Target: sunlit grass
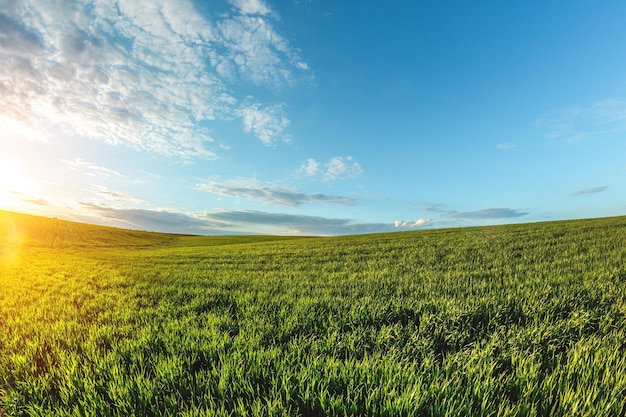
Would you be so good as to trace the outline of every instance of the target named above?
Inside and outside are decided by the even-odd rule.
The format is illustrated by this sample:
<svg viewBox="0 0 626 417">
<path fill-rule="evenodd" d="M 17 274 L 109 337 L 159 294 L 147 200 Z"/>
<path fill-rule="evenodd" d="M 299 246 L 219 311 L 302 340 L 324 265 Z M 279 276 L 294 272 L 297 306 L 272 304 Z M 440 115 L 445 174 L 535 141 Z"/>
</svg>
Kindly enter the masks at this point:
<svg viewBox="0 0 626 417">
<path fill-rule="evenodd" d="M 626 370 L 626 218 L 329 238 L 281 239 L 274 237 L 192 237 L 127 231 L 12 214 L 2 225 L 2 237 L 9 228 L 21 238 L 18 252 L 0 271 L 0 406 L 3 415 L 173 415 L 196 416 L 258 415 L 521 416 L 625 416 Z M 2 240 L 3 249 L 11 239 Z"/>
<path fill-rule="evenodd" d="M 14 223 L 13 218 L 9 213 L 0 211 L 0 265 L 5 266 L 15 262 L 19 254 L 22 241 L 22 235 Z"/>
</svg>

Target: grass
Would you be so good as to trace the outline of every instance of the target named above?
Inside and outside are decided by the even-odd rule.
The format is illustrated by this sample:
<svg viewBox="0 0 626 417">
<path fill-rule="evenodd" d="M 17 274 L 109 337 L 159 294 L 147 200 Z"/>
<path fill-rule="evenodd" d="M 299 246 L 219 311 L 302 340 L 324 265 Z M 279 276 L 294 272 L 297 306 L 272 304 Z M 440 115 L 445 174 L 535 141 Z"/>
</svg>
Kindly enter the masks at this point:
<svg viewBox="0 0 626 417">
<path fill-rule="evenodd" d="M 192 237 L 121 230 L 0 212 L 0 415 L 205 416 L 367 416 L 626 416 L 626 217 L 574 221 L 324 238 L 282 238 L 270 236 Z"/>
</svg>

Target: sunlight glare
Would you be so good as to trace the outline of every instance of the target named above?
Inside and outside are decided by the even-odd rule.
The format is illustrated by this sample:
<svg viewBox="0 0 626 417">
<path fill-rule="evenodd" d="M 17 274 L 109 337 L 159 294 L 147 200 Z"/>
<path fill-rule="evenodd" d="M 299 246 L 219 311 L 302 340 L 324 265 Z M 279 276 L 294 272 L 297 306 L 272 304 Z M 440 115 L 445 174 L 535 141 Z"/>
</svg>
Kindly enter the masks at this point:
<svg viewBox="0 0 626 417">
<path fill-rule="evenodd" d="M 17 259 L 22 241 L 22 238 L 14 223 L 10 213 L 0 212 L 0 264 L 8 264 L 12 263 Z"/>
<path fill-rule="evenodd" d="M 29 140 L 33 141 L 48 142 L 48 136 L 40 130 L 34 128 L 28 123 L 23 122 L 14 118 L 0 115 L 0 126 L 2 126 L 2 130 L 1 135 L 14 140 L 17 138 Z"/>
<path fill-rule="evenodd" d="M 19 195 L 29 192 L 30 187 L 30 182 L 20 164 L 13 158 L 0 152 L 0 209 L 12 207 L 19 205 Z"/>
</svg>

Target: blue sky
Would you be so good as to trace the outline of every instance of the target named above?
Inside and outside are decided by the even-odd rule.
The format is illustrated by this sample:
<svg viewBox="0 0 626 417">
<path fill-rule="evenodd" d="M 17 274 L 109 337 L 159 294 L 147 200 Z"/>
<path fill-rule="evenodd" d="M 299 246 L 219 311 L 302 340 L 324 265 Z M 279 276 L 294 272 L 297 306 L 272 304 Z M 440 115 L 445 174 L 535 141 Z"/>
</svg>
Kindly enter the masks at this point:
<svg viewBox="0 0 626 417">
<path fill-rule="evenodd" d="M 0 2 L 0 208 L 106 225 L 169 232 L 212 234 L 250 233 L 332 235 L 511 223 L 626 215 L 626 24 L 626 3 L 618 1 L 564 1 L 542 2 L 451 1 L 223 0 L 200 1 L 172 0 L 22 0 Z"/>
</svg>

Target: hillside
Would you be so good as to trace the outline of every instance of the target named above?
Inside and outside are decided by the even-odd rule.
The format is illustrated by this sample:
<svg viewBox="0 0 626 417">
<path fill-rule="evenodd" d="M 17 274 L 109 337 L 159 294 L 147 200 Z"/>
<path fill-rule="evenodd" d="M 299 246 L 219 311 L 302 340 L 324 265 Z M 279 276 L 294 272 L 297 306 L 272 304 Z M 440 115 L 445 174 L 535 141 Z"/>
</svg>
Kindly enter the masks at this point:
<svg viewBox="0 0 626 417">
<path fill-rule="evenodd" d="M 200 236 L 182 235 L 141 231 L 94 225 L 5 211 L 0 211 L 0 243 L 9 244 L 19 243 L 25 245 L 36 247 L 63 248 L 100 248 L 105 247 L 124 248 L 152 248 L 160 246 L 202 246 L 251 243 L 275 240 L 291 239 L 292 237 L 243 235 L 239 236 Z"/>
<path fill-rule="evenodd" d="M 11 214 L 5 215 L 0 268 L 0 415 L 203 416 L 346 416 L 373 415 L 404 416 L 626 416 L 626 221 L 626 217 L 502 226 L 303 239 L 279 239 L 272 237 L 203 237 L 149 234 Z"/>
<path fill-rule="evenodd" d="M 139 247 L 164 245 L 171 244 L 177 237 L 173 235 L 136 231 L 74 222 L 5 211 L 0 211 L 0 236 L 6 241 L 10 241 L 32 246 L 41 246 L 53 248 L 82 247 Z"/>
</svg>

